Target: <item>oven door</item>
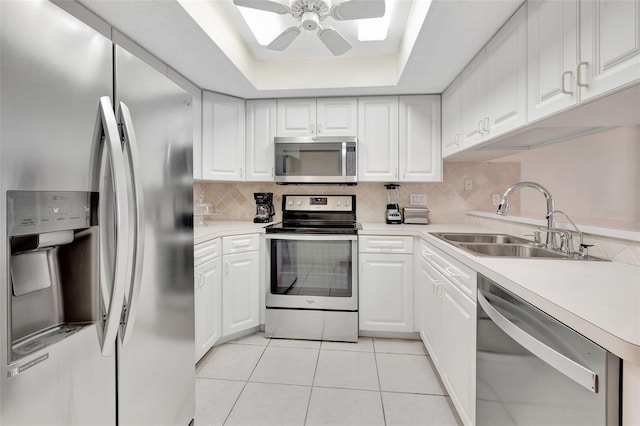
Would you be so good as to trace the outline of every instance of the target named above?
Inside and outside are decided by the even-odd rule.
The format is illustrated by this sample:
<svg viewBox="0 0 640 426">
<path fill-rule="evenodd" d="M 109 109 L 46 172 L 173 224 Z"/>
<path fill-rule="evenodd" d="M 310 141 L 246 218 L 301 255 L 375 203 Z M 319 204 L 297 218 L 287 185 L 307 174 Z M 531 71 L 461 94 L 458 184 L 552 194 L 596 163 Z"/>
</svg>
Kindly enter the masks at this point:
<svg viewBox="0 0 640 426">
<path fill-rule="evenodd" d="M 357 246 L 357 235 L 275 233 L 266 235 L 268 256 L 267 268 L 268 286 L 266 297 L 266 308 L 285 308 L 356 311 L 358 307 Z"/>
</svg>

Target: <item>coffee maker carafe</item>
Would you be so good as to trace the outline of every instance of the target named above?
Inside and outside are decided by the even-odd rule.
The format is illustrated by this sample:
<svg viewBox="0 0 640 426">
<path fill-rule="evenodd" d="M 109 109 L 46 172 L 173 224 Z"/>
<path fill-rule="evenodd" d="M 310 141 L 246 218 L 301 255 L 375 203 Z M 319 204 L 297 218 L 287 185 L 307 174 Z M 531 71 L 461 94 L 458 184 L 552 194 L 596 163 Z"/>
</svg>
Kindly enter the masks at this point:
<svg viewBox="0 0 640 426">
<path fill-rule="evenodd" d="M 386 184 L 385 186 L 387 190 L 387 200 L 386 211 L 385 215 L 387 224 L 402 224 L 402 217 L 399 206 L 399 184 Z"/>
<path fill-rule="evenodd" d="M 275 210 L 273 204 L 273 193 L 254 193 L 254 198 L 256 202 L 256 214 L 254 218 L 254 223 L 266 223 L 271 221 L 271 217 L 275 216 Z"/>
</svg>

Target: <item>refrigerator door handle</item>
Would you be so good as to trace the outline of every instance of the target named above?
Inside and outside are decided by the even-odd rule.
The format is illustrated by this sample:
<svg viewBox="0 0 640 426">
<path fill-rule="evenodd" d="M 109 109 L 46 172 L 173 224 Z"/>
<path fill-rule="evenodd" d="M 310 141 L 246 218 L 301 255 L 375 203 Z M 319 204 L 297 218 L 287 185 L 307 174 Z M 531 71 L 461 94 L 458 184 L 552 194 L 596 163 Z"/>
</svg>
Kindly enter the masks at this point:
<svg viewBox="0 0 640 426">
<path fill-rule="evenodd" d="M 100 97 L 93 142 L 91 170 L 91 188 L 103 189 L 102 182 L 103 171 L 102 167 L 104 150 L 108 153 L 107 160 L 111 170 L 113 193 L 100 194 L 100 202 L 104 203 L 113 194 L 115 204 L 114 209 L 115 243 L 113 267 L 113 274 L 110 291 L 107 271 L 110 266 L 104 239 L 100 238 L 100 288 L 104 306 L 106 310 L 103 327 L 99 329 L 101 333 L 101 350 L 103 356 L 109 356 L 114 352 L 123 306 L 124 295 L 127 278 L 127 265 L 129 254 L 128 240 L 123 236 L 129 229 L 129 210 L 124 161 L 117 124 L 109 96 Z M 99 219 L 100 227 L 105 226 L 111 218 Z"/>
<path fill-rule="evenodd" d="M 123 125 L 124 151 L 128 158 L 131 177 L 131 186 L 133 203 L 134 221 L 131 225 L 132 231 L 129 235 L 132 239 L 132 251 L 128 294 L 125 294 L 125 303 L 124 316 L 122 324 L 123 328 L 121 335 L 123 347 L 127 344 L 133 331 L 139 302 L 139 298 L 142 281 L 142 275 L 145 239 L 145 224 L 143 191 L 142 181 L 140 171 L 139 151 L 129 108 L 121 101 L 119 107 L 119 122 Z"/>
</svg>

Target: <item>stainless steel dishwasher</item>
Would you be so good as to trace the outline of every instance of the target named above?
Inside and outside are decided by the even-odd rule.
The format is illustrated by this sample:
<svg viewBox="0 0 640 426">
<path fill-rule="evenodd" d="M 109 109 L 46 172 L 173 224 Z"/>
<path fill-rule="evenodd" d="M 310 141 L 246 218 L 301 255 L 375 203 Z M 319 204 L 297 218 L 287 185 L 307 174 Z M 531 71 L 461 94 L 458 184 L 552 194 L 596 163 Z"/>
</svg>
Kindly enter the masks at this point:
<svg viewBox="0 0 640 426">
<path fill-rule="evenodd" d="M 537 308 L 479 274 L 478 281 L 476 376 L 476 424 L 496 426 L 503 425 L 561 426 L 576 425 L 620 425 L 620 389 L 621 363 L 619 358 Z"/>
</svg>

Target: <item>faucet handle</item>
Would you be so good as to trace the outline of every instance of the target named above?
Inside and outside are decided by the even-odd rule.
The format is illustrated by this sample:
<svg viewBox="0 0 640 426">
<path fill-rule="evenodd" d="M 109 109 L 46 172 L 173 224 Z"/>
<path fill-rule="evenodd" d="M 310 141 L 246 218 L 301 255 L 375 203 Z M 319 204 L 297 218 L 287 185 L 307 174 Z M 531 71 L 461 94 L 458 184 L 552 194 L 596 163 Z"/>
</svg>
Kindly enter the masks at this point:
<svg viewBox="0 0 640 426">
<path fill-rule="evenodd" d="M 538 231 L 534 231 L 533 234 L 525 234 L 524 236 L 530 237 L 534 237 L 534 243 L 539 244 L 543 243 L 542 242 L 541 235 L 541 231 L 537 230 Z"/>
<path fill-rule="evenodd" d="M 580 258 L 588 256 L 588 248 L 595 246 L 592 244 L 587 244 L 581 243 L 579 247 L 579 251 L 578 254 Z"/>
</svg>

